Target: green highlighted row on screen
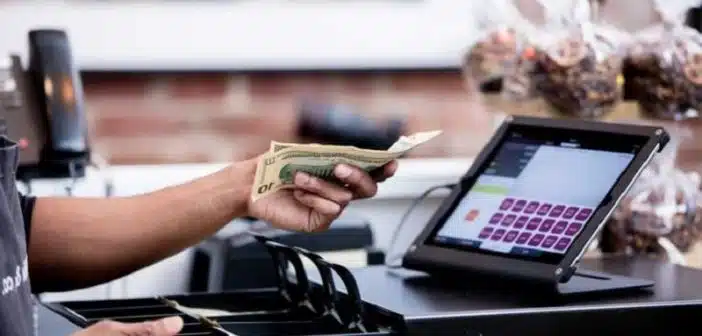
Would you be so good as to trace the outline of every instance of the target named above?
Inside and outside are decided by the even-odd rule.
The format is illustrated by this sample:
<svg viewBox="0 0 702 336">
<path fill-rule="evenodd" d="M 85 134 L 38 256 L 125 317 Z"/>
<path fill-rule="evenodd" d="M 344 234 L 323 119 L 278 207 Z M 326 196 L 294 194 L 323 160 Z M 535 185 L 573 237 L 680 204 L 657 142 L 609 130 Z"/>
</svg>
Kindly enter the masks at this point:
<svg viewBox="0 0 702 336">
<path fill-rule="evenodd" d="M 471 192 L 478 192 L 497 195 L 507 195 L 509 190 L 508 188 L 500 186 L 492 185 L 486 185 L 476 184 L 471 190 Z"/>
</svg>

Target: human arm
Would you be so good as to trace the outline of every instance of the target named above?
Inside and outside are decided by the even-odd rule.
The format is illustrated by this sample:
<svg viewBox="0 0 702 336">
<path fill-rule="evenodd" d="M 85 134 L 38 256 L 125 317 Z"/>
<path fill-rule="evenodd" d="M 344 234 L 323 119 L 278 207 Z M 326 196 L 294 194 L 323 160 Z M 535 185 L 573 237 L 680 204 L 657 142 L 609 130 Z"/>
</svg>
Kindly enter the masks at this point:
<svg viewBox="0 0 702 336">
<path fill-rule="evenodd" d="M 222 170 L 191 182 L 142 195 L 107 199 L 91 198 L 37 198 L 33 213 L 29 246 L 30 274 L 34 290 L 38 292 L 74 289 L 98 284 L 123 276 L 174 254 L 208 237 L 234 218 L 248 216 L 264 219 L 279 227 L 290 229 L 313 231 L 326 228 L 351 199 L 370 197 L 375 193 L 375 182 L 366 174 L 354 167 L 351 174 L 342 178 L 350 187 L 346 189 L 315 179 L 307 180 L 300 174 L 296 179 L 296 189 L 280 191 L 254 203 L 250 203 L 250 193 L 257 160 L 253 159 L 236 163 Z M 392 175 L 395 169 L 395 162 L 386 167 L 381 179 Z"/>
</svg>

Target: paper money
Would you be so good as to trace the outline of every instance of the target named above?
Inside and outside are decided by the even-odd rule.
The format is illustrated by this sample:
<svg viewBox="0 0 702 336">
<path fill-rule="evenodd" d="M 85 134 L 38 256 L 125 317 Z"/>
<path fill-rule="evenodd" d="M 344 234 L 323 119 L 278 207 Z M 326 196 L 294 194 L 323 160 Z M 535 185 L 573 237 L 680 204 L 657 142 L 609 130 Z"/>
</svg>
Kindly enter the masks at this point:
<svg viewBox="0 0 702 336">
<path fill-rule="evenodd" d="M 358 167 L 370 172 L 401 156 L 416 147 L 440 135 L 441 131 L 418 132 L 409 136 L 403 136 L 399 139 L 387 150 L 373 150 L 363 149 L 351 146 L 341 146 L 314 144 L 300 144 L 272 142 L 268 152 L 264 154 L 258 163 L 252 193 L 252 197 L 254 201 L 266 195 L 281 189 L 292 187 L 295 173 L 301 171 L 328 181 L 337 182 L 333 174 L 333 170 L 337 164 L 343 163 Z"/>
</svg>

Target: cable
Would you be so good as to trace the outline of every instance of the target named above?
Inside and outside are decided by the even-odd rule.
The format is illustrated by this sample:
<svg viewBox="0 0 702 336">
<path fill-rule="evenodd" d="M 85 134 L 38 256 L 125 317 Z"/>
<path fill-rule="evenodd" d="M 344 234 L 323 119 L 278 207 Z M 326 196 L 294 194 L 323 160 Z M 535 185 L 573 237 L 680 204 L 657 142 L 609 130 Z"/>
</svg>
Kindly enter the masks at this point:
<svg viewBox="0 0 702 336">
<path fill-rule="evenodd" d="M 435 191 L 442 189 L 451 189 L 457 185 L 455 184 L 447 184 L 443 185 L 437 185 L 429 188 L 416 198 L 414 200 L 402 217 L 394 231 L 389 244 L 385 261 L 386 266 L 390 268 L 397 268 L 401 267 L 401 263 L 396 263 L 404 257 L 405 252 L 398 253 L 397 255 L 390 256 L 389 252 L 393 251 L 403 227 L 405 226 L 409 217 L 417 206 L 421 204 L 429 195 Z"/>
</svg>

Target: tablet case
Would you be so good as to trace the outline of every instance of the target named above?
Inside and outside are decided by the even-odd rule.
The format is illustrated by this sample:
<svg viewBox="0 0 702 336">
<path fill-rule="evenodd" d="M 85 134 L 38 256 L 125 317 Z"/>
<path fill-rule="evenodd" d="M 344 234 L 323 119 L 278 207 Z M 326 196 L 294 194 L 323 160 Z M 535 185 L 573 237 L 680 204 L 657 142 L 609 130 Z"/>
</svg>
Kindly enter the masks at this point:
<svg viewBox="0 0 702 336">
<path fill-rule="evenodd" d="M 477 157 L 470 169 L 457 185 L 409 249 L 403 260 L 403 267 L 430 273 L 436 276 L 452 278 L 464 276 L 468 278 L 486 277 L 494 281 L 503 281 L 512 286 L 527 287 L 555 295 L 570 294 L 577 294 L 634 289 L 652 286 L 650 281 L 577 271 L 577 266 L 587 247 L 633 182 L 653 156 L 664 148 L 670 139 L 664 128 L 638 125 L 608 123 L 575 119 L 555 119 L 518 116 L 520 117 L 508 117 Z M 457 203 L 473 185 L 473 181 L 480 170 L 499 147 L 512 125 L 542 128 L 545 133 L 550 129 L 582 131 L 598 131 L 621 135 L 642 136 L 648 139 L 644 145 L 609 193 L 600 207 L 595 212 L 579 236 L 565 254 L 563 260 L 557 265 L 553 265 L 471 252 L 456 251 L 425 244 L 436 227 L 442 224 L 452 212 Z"/>
</svg>

